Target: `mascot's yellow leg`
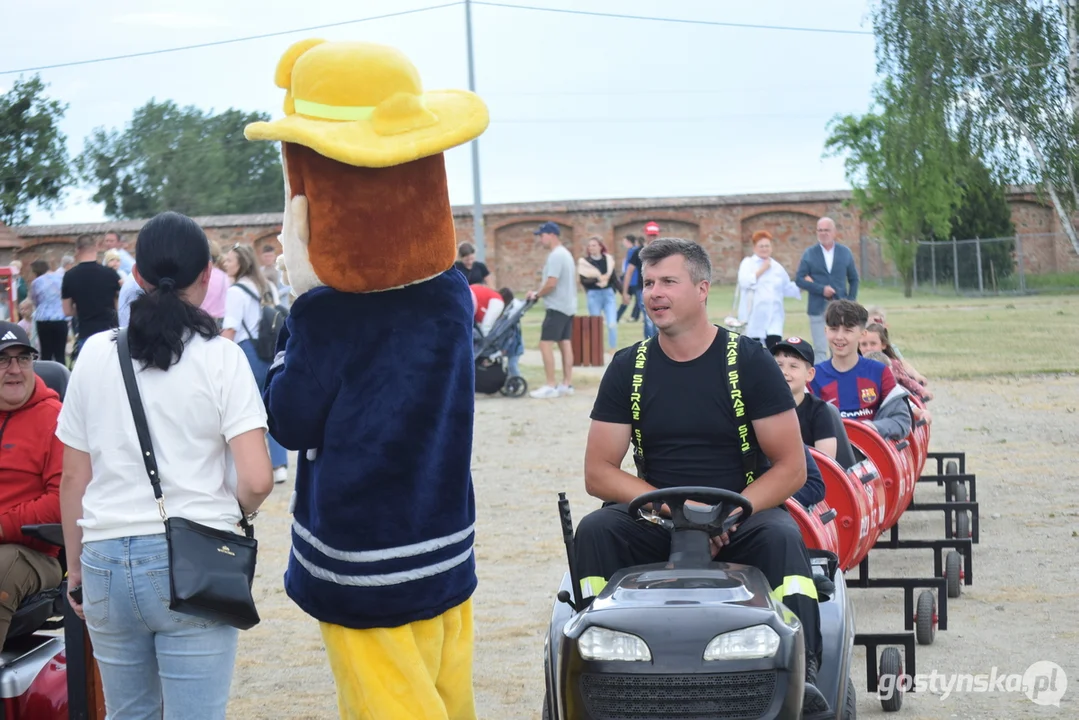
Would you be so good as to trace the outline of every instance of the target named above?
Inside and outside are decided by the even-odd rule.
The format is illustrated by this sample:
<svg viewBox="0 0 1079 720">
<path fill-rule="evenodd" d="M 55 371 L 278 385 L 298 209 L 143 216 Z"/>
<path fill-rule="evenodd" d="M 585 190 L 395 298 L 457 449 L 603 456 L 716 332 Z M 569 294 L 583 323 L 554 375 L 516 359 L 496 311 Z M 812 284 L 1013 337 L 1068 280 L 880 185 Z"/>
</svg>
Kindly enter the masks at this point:
<svg viewBox="0 0 1079 720">
<path fill-rule="evenodd" d="M 321 627 L 337 689 L 340 717 L 344 720 L 476 720 L 472 675 L 473 646 L 472 599 L 435 618 L 393 628 L 358 630 L 321 622 Z"/>
</svg>

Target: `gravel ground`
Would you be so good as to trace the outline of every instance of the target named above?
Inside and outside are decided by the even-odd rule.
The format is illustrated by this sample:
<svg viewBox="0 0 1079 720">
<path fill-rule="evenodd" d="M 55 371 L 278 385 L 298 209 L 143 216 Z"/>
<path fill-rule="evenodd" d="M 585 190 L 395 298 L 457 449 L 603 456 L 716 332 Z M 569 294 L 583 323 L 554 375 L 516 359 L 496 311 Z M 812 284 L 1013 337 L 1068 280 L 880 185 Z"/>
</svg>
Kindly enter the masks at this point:
<svg viewBox="0 0 1079 720">
<path fill-rule="evenodd" d="M 1036 705 L 1021 692 L 954 692 L 945 698 L 941 689 L 906 695 L 902 711 L 894 718 L 1079 718 L 1079 622 L 1076 618 L 1079 574 L 1074 558 L 1079 554 L 1079 452 L 1079 377 L 1070 376 L 937 382 L 931 451 L 966 451 L 968 472 L 977 475 L 982 541 L 974 547 L 974 584 L 949 605 L 949 630 L 938 632 L 934 645 L 917 647 L 918 673 L 1022 674 L 1034 661 L 1055 661 L 1071 682 L 1058 707 Z M 584 445 L 595 386 L 581 383 L 575 396 L 551 401 L 478 397 L 474 465 L 479 522 L 477 549 L 480 585 L 476 595 L 475 689 L 480 717 L 491 720 L 538 718 L 543 689 L 541 652 L 553 596 L 566 566 L 556 505 L 558 491 L 568 492 L 576 521 L 598 504 L 584 493 L 581 477 Z M 258 522 L 261 562 L 256 587 L 263 623 L 242 635 L 229 718 L 336 718 L 335 693 L 316 622 L 298 611 L 281 589 L 288 551 L 288 498 L 291 483 L 276 489 Z M 859 632 L 902 632 L 902 590 L 856 589 L 852 590 Z M 932 552 L 926 550 L 874 551 L 871 555 L 873 577 L 931 576 Z M 903 538 L 943 538 L 942 513 L 912 513 L 899 521 Z M 865 691 L 864 648 L 856 648 L 855 681 L 859 688 L 859 714 L 884 715 L 876 696 Z M 944 491 L 923 483 L 916 496 L 922 502 L 940 501 Z"/>
</svg>

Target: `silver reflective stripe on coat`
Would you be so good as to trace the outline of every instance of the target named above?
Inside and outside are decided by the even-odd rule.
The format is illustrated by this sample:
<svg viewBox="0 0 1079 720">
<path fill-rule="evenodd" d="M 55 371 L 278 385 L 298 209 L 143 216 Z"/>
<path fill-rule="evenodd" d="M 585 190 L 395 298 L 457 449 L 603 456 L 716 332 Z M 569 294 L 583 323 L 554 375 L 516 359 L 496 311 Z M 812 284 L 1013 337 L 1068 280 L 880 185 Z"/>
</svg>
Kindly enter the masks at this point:
<svg viewBox="0 0 1079 720">
<path fill-rule="evenodd" d="M 473 552 L 471 547 L 459 555 L 435 564 L 404 571 L 374 575 L 344 575 L 327 570 L 312 563 L 301 555 L 294 546 L 293 555 L 302 566 L 314 577 L 321 580 L 345 586 L 376 587 L 400 584 L 433 576 L 447 571 L 467 561 Z"/>
<path fill-rule="evenodd" d="M 457 543 L 467 538 L 474 531 L 474 524 L 453 534 L 408 545 L 369 551 L 345 551 L 332 548 L 321 541 L 294 519 L 293 531 L 302 539 L 318 552 L 334 560 L 356 563 L 369 563 L 415 556 L 430 553 Z"/>
</svg>

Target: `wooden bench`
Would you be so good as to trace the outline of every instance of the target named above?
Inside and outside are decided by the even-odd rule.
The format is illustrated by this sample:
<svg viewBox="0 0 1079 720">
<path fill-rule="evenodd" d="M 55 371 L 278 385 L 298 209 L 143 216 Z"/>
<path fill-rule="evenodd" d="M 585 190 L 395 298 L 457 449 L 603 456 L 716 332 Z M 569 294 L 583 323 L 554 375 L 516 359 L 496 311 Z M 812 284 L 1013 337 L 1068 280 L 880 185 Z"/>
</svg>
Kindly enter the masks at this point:
<svg viewBox="0 0 1079 720">
<path fill-rule="evenodd" d="M 602 316 L 584 316 L 578 315 L 573 318 L 572 336 L 573 366 L 578 367 L 600 367 L 605 365 L 604 348 L 604 338 L 605 334 Z"/>
</svg>

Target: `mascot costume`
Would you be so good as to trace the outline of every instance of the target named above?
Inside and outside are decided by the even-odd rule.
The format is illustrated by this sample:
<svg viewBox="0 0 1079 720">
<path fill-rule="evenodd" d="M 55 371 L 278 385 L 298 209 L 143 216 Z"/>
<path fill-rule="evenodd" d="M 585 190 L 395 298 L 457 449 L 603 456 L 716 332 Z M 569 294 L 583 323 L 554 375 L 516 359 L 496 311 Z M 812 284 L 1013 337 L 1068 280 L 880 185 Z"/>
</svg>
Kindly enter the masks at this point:
<svg viewBox="0 0 1079 720">
<path fill-rule="evenodd" d="M 399 50 L 371 43 L 306 40 L 290 46 L 278 63 L 274 82 L 285 90 L 284 119 L 248 125 L 247 139 L 282 142 L 286 206 L 282 232 L 283 258 L 295 297 L 263 391 L 272 434 L 284 447 L 301 452 L 292 511 L 292 551 L 285 577 L 286 592 L 301 609 L 319 621 L 336 686 L 340 717 L 376 720 L 474 720 L 472 595 L 477 583 L 473 550 L 475 509 L 471 472 L 474 402 L 471 295 L 464 276 L 454 268 L 456 245 L 443 152 L 478 137 L 490 122 L 486 105 L 474 93 L 453 90 L 424 91 L 416 68 Z"/>
</svg>

